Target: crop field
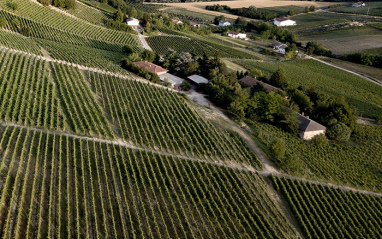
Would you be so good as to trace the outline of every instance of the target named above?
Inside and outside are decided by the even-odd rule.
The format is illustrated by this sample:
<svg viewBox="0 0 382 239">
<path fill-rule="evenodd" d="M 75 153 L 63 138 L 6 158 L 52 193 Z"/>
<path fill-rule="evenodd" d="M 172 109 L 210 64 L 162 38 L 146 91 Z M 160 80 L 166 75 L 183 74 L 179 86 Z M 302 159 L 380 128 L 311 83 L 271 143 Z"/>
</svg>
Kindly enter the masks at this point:
<svg viewBox="0 0 382 239">
<path fill-rule="evenodd" d="M 382 16 L 382 3 L 380 2 L 367 2 L 365 7 L 353 7 L 351 6 L 353 3 L 347 5 L 347 6 L 339 8 L 332 9 L 331 11 L 343 13 L 360 14 L 364 15 L 377 16 Z"/>
<path fill-rule="evenodd" d="M 289 5 L 288 6 L 284 6 L 266 7 L 259 7 L 258 10 L 262 11 L 271 12 L 279 14 L 279 16 L 287 16 L 289 11 L 293 11 L 296 13 L 304 12 L 303 11 L 305 6 L 301 6 Z M 314 5 L 313 3 L 312 5 Z M 307 4 L 306 6 L 308 6 Z"/>
<path fill-rule="evenodd" d="M 54 237 L 61 238 L 75 237 L 82 238 L 198 238 L 297 238 L 295 232 L 267 192 L 267 186 L 261 177 L 256 174 L 203 163 L 190 161 L 143 151 L 134 151 L 115 144 L 107 144 L 89 140 L 76 139 L 65 136 L 9 127 L 0 127 L 1 174 L 0 178 L 3 183 L 1 189 L 0 225 L 2 236 L 16 238 Z"/>
<path fill-rule="evenodd" d="M 84 20 L 97 25 L 103 25 L 107 22 L 109 18 L 113 18 L 111 14 L 97 9 L 89 6 L 80 2 L 77 2 L 76 6 L 74 9 L 70 9 L 68 12 L 73 15 Z"/>
<path fill-rule="evenodd" d="M 138 45 L 138 41 L 136 36 L 131 34 L 126 33 L 121 31 L 116 31 L 96 26 L 92 24 L 85 21 L 74 18 L 58 12 L 53 10 L 48 7 L 44 7 L 37 4 L 29 0 L 15 0 L 14 2 L 18 4 L 19 7 L 16 14 L 24 18 L 32 20 L 36 22 L 44 24 L 51 27 L 59 29 L 66 32 L 91 39 L 114 43 L 131 45 L 136 46 Z M 0 8 L 8 10 L 7 4 L 4 2 L 0 2 Z"/>
<path fill-rule="evenodd" d="M 163 10 L 161 11 L 168 13 L 172 16 L 178 17 L 178 18 L 191 21 L 192 22 L 193 21 L 201 23 L 213 23 L 214 17 L 209 15 L 188 11 L 184 11 L 184 9 L 180 8 L 175 8 L 171 7 Z"/>
<path fill-rule="evenodd" d="M 284 140 L 287 151 L 285 160 L 292 158 L 296 160 L 301 167 L 297 169 L 290 169 L 286 166 L 282 166 L 283 170 L 294 175 L 307 177 L 322 181 L 366 189 L 376 191 L 382 191 L 382 175 L 379 173 L 382 169 L 382 163 L 380 159 L 382 158 L 382 127 L 374 126 L 359 126 L 348 143 L 331 143 L 328 145 L 317 145 L 313 142 L 303 140 L 293 135 L 289 134 L 274 126 L 263 123 L 251 123 L 250 125 L 253 130 L 254 137 L 258 139 L 268 151 L 276 138 L 280 138 Z"/>
<path fill-rule="evenodd" d="M 212 37 L 207 37 L 199 36 L 171 30 L 161 29 L 162 33 L 169 34 L 169 36 L 155 36 L 146 38 L 146 39 L 154 51 L 158 52 L 160 54 L 165 54 L 168 49 L 172 49 L 176 51 L 183 52 L 192 52 L 196 54 L 201 55 L 206 51 L 207 55 L 213 56 L 217 53 L 222 57 L 238 58 L 255 59 L 259 59 L 256 53 L 248 52 L 244 50 L 233 47 L 241 45 L 237 43 L 227 42 L 220 39 L 216 39 Z"/>
<path fill-rule="evenodd" d="M 343 19 L 345 19 L 349 21 L 368 22 L 382 22 L 382 19 L 376 18 L 372 16 L 354 15 L 340 14 L 329 12 L 315 12 L 313 13 L 296 15 L 296 16 L 291 17 L 292 20 L 296 21 L 297 25 L 297 26 L 303 24 L 316 23 L 324 21 Z"/>
<path fill-rule="evenodd" d="M 41 50 L 41 48 L 33 39 L 27 38 L 15 33 L 6 31 L 0 29 L 0 46 L 2 46 L 13 49 L 32 53 L 38 55 L 42 55 Z"/>
<path fill-rule="evenodd" d="M 257 62 L 249 60 L 234 60 L 233 62 L 243 66 L 248 69 L 255 68 L 262 70 L 267 77 L 280 68 L 284 69 L 289 79 L 290 85 L 293 87 L 303 86 L 305 88 L 315 87 L 317 91 L 325 93 L 335 97 L 343 95 L 351 107 L 357 108 L 359 113 L 363 112 L 363 116 L 372 118 L 382 115 L 382 89 L 374 84 L 354 75 L 324 64 L 313 60 L 305 59 L 303 60 L 285 61 L 280 63 L 266 62 Z"/>
<path fill-rule="evenodd" d="M 119 135 L 123 138 L 143 147 L 173 152 L 200 158 L 213 159 L 221 161 L 232 160 L 236 162 L 256 167 L 260 167 L 260 162 L 254 154 L 249 150 L 245 144 L 237 134 L 219 131 L 207 121 L 206 121 L 189 108 L 183 100 L 173 93 L 135 81 L 127 81 L 122 79 L 89 72 L 88 79 L 91 84 L 94 91 L 100 98 L 100 103 L 109 116 L 112 123 L 117 126 Z"/>
<path fill-rule="evenodd" d="M 336 189 L 331 187 L 302 182 L 284 178 L 272 177 L 272 181 L 278 191 L 282 193 L 284 197 L 288 202 L 303 231 L 306 238 L 382 238 L 382 233 L 381 223 L 382 219 L 382 198 L 380 197 Z"/>
<path fill-rule="evenodd" d="M 40 45 L 49 52 L 50 56 L 55 59 L 95 68 L 97 68 L 113 72 L 122 73 L 128 73 L 120 67 L 120 59 L 126 56 L 120 52 L 114 52 L 91 48 L 75 45 L 64 44 L 51 41 L 43 40 L 37 40 Z"/>
<path fill-rule="evenodd" d="M 81 2 L 87 5 L 98 9 L 106 12 L 110 14 L 113 14 L 117 9 L 114 8 L 106 3 L 101 2 L 94 0 L 78 0 Z"/>
<path fill-rule="evenodd" d="M 334 31 L 323 34 L 314 34 L 310 35 L 304 34 L 304 36 L 299 36 L 298 40 L 303 42 L 314 41 L 321 44 L 325 47 L 329 49 L 335 54 L 341 55 L 343 54 L 359 52 L 364 50 L 382 47 L 382 32 L 378 30 L 365 27 L 358 28 L 338 31 Z"/>
</svg>

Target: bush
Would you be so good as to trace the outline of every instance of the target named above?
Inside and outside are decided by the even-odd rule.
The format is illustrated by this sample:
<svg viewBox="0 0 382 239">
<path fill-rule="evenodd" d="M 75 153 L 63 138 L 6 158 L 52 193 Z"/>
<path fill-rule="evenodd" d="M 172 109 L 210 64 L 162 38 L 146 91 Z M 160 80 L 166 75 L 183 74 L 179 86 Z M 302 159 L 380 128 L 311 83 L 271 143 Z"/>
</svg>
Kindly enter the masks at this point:
<svg viewBox="0 0 382 239">
<path fill-rule="evenodd" d="M 133 53 L 133 49 L 130 45 L 126 45 L 122 47 L 122 49 L 123 53 L 128 54 L 129 54 Z"/>
<path fill-rule="evenodd" d="M 153 52 L 149 50 L 144 50 L 141 55 L 143 61 L 144 60 L 151 62 L 154 62 L 156 58 L 156 54 Z"/>
<path fill-rule="evenodd" d="M 10 2 L 12 3 L 9 3 L 9 8 L 13 11 L 19 10 L 18 9 L 18 4 L 14 2 Z"/>
<path fill-rule="evenodd" d="M 0 17 L 0 28 L 2 28 L 6 27 L 7 23 L 6 19 L 4 17 Z"/>
<path fill-rule="evenodd" d="M 381 124 L 382 126 L 382 116 L 380 116 L 376 118 L 376 122 L 377 124 Z"/>
<path fill-rule="evenodd" d="M 318 147 L 318 148 L 325 147 L 329 145 L 329 142 L 327 138 L 324 134 L 321 134 L 316 136 L 311 140 L 311 144 L 312 143 Z"/>
<path fill-rule="evenodd" d="M 285 155 L 286 150 L 286 146 L 284 140 L 280 138 L 276 138 L 278 139 L 275 139 L 271 146 L 271 152 L 275 158 L 279 160 L 283 158 Z"/>
<path fill-rule="evenodd" d="M 190 84 L 191 83 L 186 82 L 188 81 L 183 81 L 183 83 L 179 86 L 183 89 L 181 90 L 188 91 L 192 88 Z"/>
<path fill-rule="evenodd" d="M 270 82 L 273 86 L 278 87 L 282 89 L 285 89 L 288 85 L 288 80 L 286 76 L 284 71 L 282 69 L 278 69 L 275 73 L 273 73 L 270 79 Z"/>
<path fill-rule="evenodd" d="M 11 23 L 12 23 L 13 26 L 19 27 L 20 25 L 20 21 L 16 18 L 14 18 Z"/>
<path fill-rule="evenodd" d="M 21 28 L 20 33 L 25 36 L 28 37 L 31 35 L 31 29 L 29 27 L 25 26 Z"/>
<path fill-rule="evenodd" d="M 41 4 L 45 6 L 50 5 L 52 4 L 52 0 L 38 0 Z"/>
<path fill-rule="evenodd" d="M 340 123 L 335 124 L 328 129 L 327 134 L 329 138 L 334 140 L 341 141 L 345 141 L 349 140 L 351 133 L 351 129 L 343 123 L 342 122 L 338 122 Z"/>
</svg>

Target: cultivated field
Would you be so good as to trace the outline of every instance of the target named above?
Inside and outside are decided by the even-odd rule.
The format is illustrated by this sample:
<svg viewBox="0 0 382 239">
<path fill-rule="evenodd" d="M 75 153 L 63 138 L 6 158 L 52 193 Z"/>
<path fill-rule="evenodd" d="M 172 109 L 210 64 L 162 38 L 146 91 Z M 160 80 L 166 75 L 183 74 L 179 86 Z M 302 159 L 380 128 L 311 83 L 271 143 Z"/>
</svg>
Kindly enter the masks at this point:
<svg viewBox="0 0 382 239">
<path fill-rule="evenodd" d="M 210 5 L 217 4 L 230 6 L 232 8 L 239 8 L 244 7 L 255 6 L 259 8 L 277 7 L 288 6 L 292 6 L 290 5 L 302 7 L 308 6 L 325 7 L 331 4 L 330 2 L 323 2 L 301 1 L 283 1 L 261 0 L 239 0 L 237 1 L 229 1 L 207 2 L 202 2 L 180 3 L 167 3 L 164 5 L 179 8 L 183 8 L 189 11 L 201 13 L 209 15 L 218 16 L 223 15 L 229 19 L 236 19 L 237 16 L 230 14 L 205 10 L 205 7 Z M 161 3 L 149 3 L 152 4 L 163 4 Z"/>
<path fill-rule="evenodd" d="M 365 7 L 352 7 L 353 2 L 350 4 L 344 4 L 344 7 L 336 8 L 331 10 L 331 11 L 345 13 L 358 14 L 374 16 L 382 16 L 382 2 L 367 2 Z"/>
</svg>

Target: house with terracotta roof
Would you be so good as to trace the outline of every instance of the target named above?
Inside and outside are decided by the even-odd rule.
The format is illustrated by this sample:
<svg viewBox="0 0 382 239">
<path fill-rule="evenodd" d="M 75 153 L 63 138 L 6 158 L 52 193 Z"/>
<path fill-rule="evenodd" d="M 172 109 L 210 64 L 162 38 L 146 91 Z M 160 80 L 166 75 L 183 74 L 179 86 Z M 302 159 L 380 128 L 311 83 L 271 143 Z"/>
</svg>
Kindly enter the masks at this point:
<svg viewBox="0 0 382 239">
<path fill-rule="evenodd" d="M 279 26 L 291 26 L 296 25 L 296 22 L 287 18 L 275 18 L 273 22 L 274 25 Z"/>
<path fill-rule="evenodd" d="M 233 31 L 229 31 L 228 34 L 229 37 L 237 39 L 238 38 L 242 39 L 246 39 L 246 34 L 244 33 L 237 32 Z"/>
<path fill-rule="evenodd" d="M 321 134 L 325 134 L 326 130 L 326 127 L 310 119 L 309 120 L 309 116 L 305 116 L 302 114 L 298 114 L 297 117 L 297 119 L 299 123 L 299 137 L 305 140 L 309 140 L 316 136 Z"/>
<path fill-rule="evenodd" d="M 200 26 L 200 24 L 199 23 L 191 22 L 190 25 L 190 27 L 194 27 L 199 28 Z"/>
<path fill-rule="evenodd" d="M 147 70 L 158 75 L 159 76 L 168 72 L 168 70 L 163 68 L 162 67 L 147 61 L 139 61 L 137 62 L 133 62 L 132 64 Z"/>
<path fill-rule="evenodd" d="M 239 81 L 251 87 L 254 87 L 258 85 L 259 84 L 263 85 L 267 92 L 270 92 L 278 89 L 278 88 L 268 84 L 260 81 L 256 79 L 249 76 L 242 77 Z"/>
</svg>

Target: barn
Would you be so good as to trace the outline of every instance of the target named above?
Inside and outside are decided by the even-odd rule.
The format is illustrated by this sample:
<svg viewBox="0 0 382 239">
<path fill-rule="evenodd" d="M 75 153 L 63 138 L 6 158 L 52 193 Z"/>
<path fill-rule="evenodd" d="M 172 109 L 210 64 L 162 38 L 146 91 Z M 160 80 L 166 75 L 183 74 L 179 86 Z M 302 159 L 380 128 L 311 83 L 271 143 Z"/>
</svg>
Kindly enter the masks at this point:
<svg viewBox="0 0 382 239">
<path fill-rule="evenodd" d="M 305 140 L 309 140 L 316 136 L 316 135 L 325 134 L 326 132 L 326 127 L 310 119 L 309 120 L 309 116 L 305 116 L 302 114 L 298 114 L 297 119 L 299 122 L 299 137 Z"/>
</svg>

